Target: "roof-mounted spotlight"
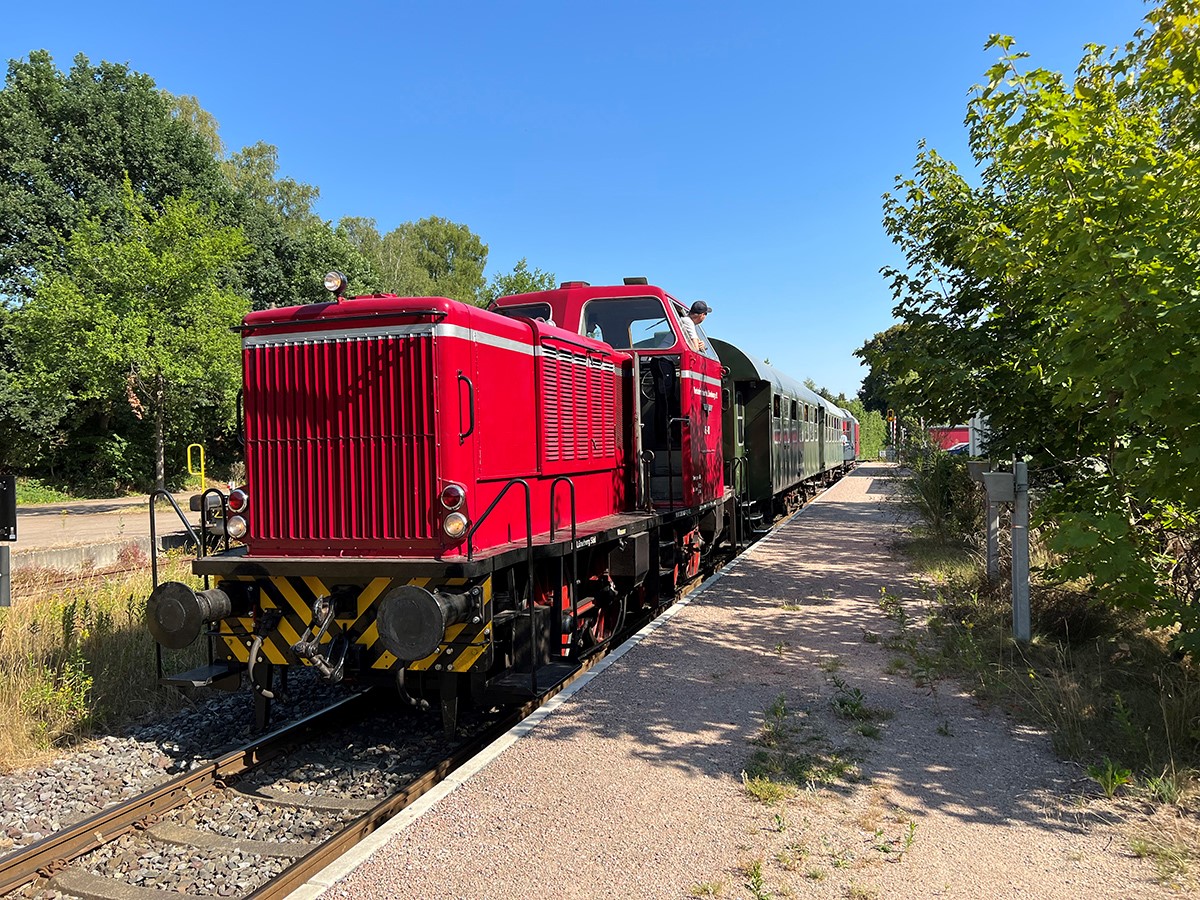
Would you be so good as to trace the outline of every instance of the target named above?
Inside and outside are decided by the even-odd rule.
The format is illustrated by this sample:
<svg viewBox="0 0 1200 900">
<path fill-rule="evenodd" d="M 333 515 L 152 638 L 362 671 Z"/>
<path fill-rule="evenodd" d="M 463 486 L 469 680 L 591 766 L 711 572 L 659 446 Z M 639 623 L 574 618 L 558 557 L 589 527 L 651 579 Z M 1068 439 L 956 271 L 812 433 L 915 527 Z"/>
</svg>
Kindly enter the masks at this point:
<svg viewBox="0 0 1200 900">
<path fill-rule="evenodd" d="M 343 295 L 348 287 L 348 280 L 342 273 L 335 271 L 331 271 L 324 276 L 324 287 L 329 291 L 334 294 L 339 303 L 343 299 Z"/>
<path fill-rule="evenodd" d="M 627 276 L 623 278 L 623 283 L 628 286 L 631 285 L 648 285 L 648 279 L 644 276 Z"/>
</svg>

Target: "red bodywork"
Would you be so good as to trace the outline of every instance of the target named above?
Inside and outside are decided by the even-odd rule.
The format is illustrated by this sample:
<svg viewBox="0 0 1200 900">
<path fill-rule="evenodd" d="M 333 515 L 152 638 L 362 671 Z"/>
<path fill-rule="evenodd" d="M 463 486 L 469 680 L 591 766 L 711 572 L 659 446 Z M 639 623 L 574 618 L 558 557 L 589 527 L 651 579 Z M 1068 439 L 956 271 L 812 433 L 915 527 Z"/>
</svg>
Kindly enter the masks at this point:
<svg viewBox="0 0 1200 900">
<path fill-rule="evenodd" d="M 968 443 L 970 438 L 970 430 L 968 424 L 959 426 L 953 426 L 933 427 L 929 429 L 930 438 L 939 448 L 946 450 L 962 444 Z"/>
<path fill-rule="evenodd" d="M 534 313 L 542 305 L 549 314 L 545 318 L 578 335 L 585 335 L 590 329 L 589 309 L 610 302 L 642 300 L 661 309 L 662 318 L 657 346 L 644 346 L 628 333 L 603 336 L 614 345 L 637 356 L 641 368 L 658 356 L 677 360 L 680 385 L 679 418 L 686 420 L 686 426 L 679 428 L 683 491 L 673 506 L 693 507 L 721 497 L 724 491 L 724 469 L 721 445 L 722 403 L 722 367 L 718 359 L 693 350 L 686 343 L 678 320 L 684 306 L 660 288 L 648 285 L 592 286 L 582 282 L 567 282 L 556 290 L 503 297 L 496 301 L 495 308 Z M 630 417 L 624 424 L 628 436 L 633 441 L 635 424 Z"/>
<path fill-rule="evenodd" d="M 626 392 L 632 392 L 632 358 L 605 344 L 545 323 L 490 312 L 444 298 L 406 298 L 384 295 L 249 314 L 243 326 L 246 455 L 251 498 L 248 555 L 455 558 L 467 554 L 467 537 L 448 538 L 441 526 L 448 512 L 437 499 L 446 485 L 459 484 L 467 495 L 461 510 L 473 525 L 512 478 L 529 483 L 533 534 L 550 530 L 550 488 L 555 477 L 568 474 L 574 483 L 577 519 L 581 524 L 629 509 L 632 474 L 627 464 L 630 437 Z M 474 550 L 482 552 L 525 539 L 525 495 L 517 484 L 471 537 Z M 558 526 L 570 530 L 569 490 L 561 485 L 555 492 Z"/>
</svg>

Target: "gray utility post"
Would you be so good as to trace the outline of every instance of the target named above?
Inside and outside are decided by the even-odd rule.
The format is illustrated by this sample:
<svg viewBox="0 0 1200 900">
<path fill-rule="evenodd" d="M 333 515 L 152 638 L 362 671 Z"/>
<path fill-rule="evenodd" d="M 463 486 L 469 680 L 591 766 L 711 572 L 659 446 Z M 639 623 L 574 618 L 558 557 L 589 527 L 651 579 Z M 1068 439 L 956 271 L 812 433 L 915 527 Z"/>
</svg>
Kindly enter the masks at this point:
<svg viewBox="0 0 1200 900">
<path fill-rule="evenodd" d="M 1028 482 L 1027 463 L 1016 460 L 1014 467 L 1015 496 L 1012 523 L 1012 585 L 1013 607 L 1013 634 L 1015 639 L 1022 642 L 1030 641 L 1031 635 L 1029 537 L 1028 533 L 1029 517 Z"/>
<path fill-rule="evenodd" d="M 993 489 L 988 487 L 987 476 L 991 468 L 991 460 L 971 460 L 967 462 L 968 474 L 972 481 L 985 485 L 986 557 L 986 570 L 988 583 L 994 583 L 998 578 L 998 542 L 999 520 L 999 504 L 992 499 Z"/>
<path fill-rule="evenodd" d="M 1013 503 L 1011 536 L 1012 544 L 1012 573 L 1013 636 L 1017 641 L 1028 642 L 1031 638 L 1029 546 L 1028 527 L 1029 517 L 1027 464 L 1017 460 L 1013 472 L 997 471 L 983 471 L 983 467 L 991 464 L 968 463 L 981 468 L 970 472 L 972 478 L 983 483 L 986 489 L 987 545 L 987 576 L 990 583 L 999 579 L 999 527 L 1000 503 Z"/>
<path fill-rule="evenodd" d="M 0 607 L 7 607 L 11 605 L 11 565 L 10 548 L 6 542 L 17 540 L 15 475 L 0 476 Z"/>
</svg>

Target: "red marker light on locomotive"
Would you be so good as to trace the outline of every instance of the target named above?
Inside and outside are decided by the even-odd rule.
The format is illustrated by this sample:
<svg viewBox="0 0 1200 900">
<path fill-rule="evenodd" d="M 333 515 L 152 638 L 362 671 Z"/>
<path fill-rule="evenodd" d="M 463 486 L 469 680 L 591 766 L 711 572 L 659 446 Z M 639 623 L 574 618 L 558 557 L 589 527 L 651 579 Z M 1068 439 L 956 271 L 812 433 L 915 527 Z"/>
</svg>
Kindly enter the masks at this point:
<svg viewBox="0 0 1200 900">
<path fill-rule="evenodd" d="M 445 509 L 452 511 L 459 509 L 465 500 L 465 490 L 460 486 L 456 484 L 448 484 L 442 490 L 439 496 L 440 502 Z"/>
<path fill-rule="evenodd" d="M 248 495 L 243 489 L 234 489 L 229 495 L 227 503 L 230 511 L 234 513 L 244 513 L 248 506 Z"/>
</svg>

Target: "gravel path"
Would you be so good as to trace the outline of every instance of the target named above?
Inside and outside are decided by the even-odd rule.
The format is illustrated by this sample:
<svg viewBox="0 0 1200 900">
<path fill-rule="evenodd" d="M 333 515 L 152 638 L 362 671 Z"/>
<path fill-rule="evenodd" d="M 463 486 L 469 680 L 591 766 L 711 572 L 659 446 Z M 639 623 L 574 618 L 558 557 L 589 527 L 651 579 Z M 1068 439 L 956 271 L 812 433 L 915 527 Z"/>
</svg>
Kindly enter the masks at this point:
<svg viewBox="0 0 1200 900">
<path fill-rule="evenodd" d="M 897 629 L 879 610 L 880 591 L 908 600 L 915 615 L 917 587 L 888 549 L 896 528 L 881 467 L 864 465 L 731 567 L 680 614 L 561 706 L 535 729 L 386 845 L 328 894 L 337 898 L 564 898 L 805 897 L 1138 898 L 1174 895 L 1156 883 L 1152 866 L 1131 856 L 1121 829 L 1100 819 L 1078 796 L 1078 771 L 1055 760 L 1046 737 L 981 710 L 943 681 L 933 693 L 894 669 L 885 637 Z M 763 758 L 788 760 L 812 773 L 809 789 L 773 807 L 748 797 L 741 776 Z"/>
</svg>

